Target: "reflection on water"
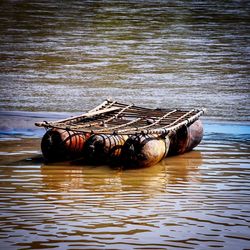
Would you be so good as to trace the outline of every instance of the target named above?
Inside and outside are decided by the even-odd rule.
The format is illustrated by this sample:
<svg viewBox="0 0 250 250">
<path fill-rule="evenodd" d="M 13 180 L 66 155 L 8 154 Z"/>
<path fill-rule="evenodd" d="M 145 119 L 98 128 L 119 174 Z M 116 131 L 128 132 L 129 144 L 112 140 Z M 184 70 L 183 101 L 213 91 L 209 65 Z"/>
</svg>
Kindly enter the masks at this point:
<svg viewBox="0 0 250 250">
<path fill-rule="evenodd" d="M 109 167 L 99 166 L 98 167 L 88 166 L 80 167 L 69 165 L 60 166 L 56 165 L 41 166 L 41 172 L 43 177 L 43 181 L 49 189 L 54 188 L 65 191 L 80 190 L 99 192 L 104 190 L 113 192 L 115 191 L 128 192 L 127 186 L 132 191 L 139 190 L 151 194 L 155 194 L 158 192 L 166 192 L 168 184 L 178 184 L 178 182 L 188 181 L 189 178 L 195 179 L 197 168 L 202 162 L 200 151 L 193 151 L 178 158 L 174 157 L 171 157 L 161 162 L 155 166 L 138 170 L 128 170 L 110 169 Z M 94 177 L 98 171 L 98 178 Z M 135 180 L 133 177 L 139 174 L 139 175 Z"/>
<path fill-rule="evenodd" d="M 229 120 L 250 120 L 249 115 L 250 100 L 249 95 L 249 32 L 250 28 L 249 19 L 250 8 L 249 1 L 221 1 L 215 4 L 213 0 L 199 1 L 142 1 L 138 0 L 120 1 L 42 1 L 15 1 L 5 0 L 0 2 L 1 13 L 0 20 L 0 48 L 1 54 L 0 65 L 0 106 L 1 110 L 58 111 L 76 112 L 89 109 L 108 96 L 123 102 L 133 102 L 152 107 L 192 107 L 203 106 L 209 109 L 208 116 Z"/>
<path fill-rule="evenodd" d="M 11 249 L 47 248 L 68 249 L 174 249 L 178 248 L 199 249 L 221 248 L 230 249 L 247 249 L 249 245 L 249 218 L 250 172 L 249 168 L 250 150 L 249 146 L 250 136 L 246 132 L 250 126 L 232 124 L 233 131 L 227 130 L 229 124 L 211 124 L 204 124 L 208 129 L 203 141 L 196 150 L 182 155 L 167 158 L 155 166 L 144 169 L 122 170 L 104 166 L 95 167 L 74 165 L 67 163 L 44 165 L 39 149 L 40 139 L 30 137 L 25 134 L 19 135 L 10 133 L 1 135 L 0 200 L 0 244 L 2 248 Z"/>
</svg>

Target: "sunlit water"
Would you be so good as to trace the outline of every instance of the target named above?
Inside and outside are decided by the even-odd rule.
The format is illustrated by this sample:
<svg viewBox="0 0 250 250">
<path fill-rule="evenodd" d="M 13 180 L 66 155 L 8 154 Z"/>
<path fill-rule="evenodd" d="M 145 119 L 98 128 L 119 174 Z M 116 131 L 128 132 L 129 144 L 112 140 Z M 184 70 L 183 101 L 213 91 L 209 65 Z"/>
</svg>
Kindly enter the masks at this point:
<svg viewBox="0 0 250 250">
<path fill-rule="evenodd" d="M 248 1 L 137 1 L 34 1 L 5 1 L 0 2 L 0 218 L 0 249 L 7 249 L 168 249 L 249 249 L 250 243 L 250 134 L 249 61 L 250 57 L 249 40 L 249 19 L 250 7 Z M 82 112 L 97 105 L 107 97 L 151 107 L 205 107 L 209 110 L 203 120 L 205 133 L 202 143 L 192 152 L 179 156 L 167 158 L 157 165 L 149 168 L 128 170 L 114 169 L 108 166 L 79 166 L 66 163 L 45 165 L 40 150 L 40 143 L 44 130 L 33 127 L 35 121 L 58 119 Z"/>
<path fill-rule="evenodd" d="M 180 247 L 190 249 L 208 249 L 212 248 L 239 249 L 247 249 L 250 243 L 249 239 L 250 205 L 250 170 L 249 166 L 250 156 L 250 126 L 246 124 L 204 121 L 205 133 L 204 139 L 195 151 L 178 156 L 167 158 L 157 165 L 149 168 L 129 170 L 114 169 L 108 166 L 79 166 L 66 163 L 50 165 L 44 165 L 40 150 L 40 137 L 44 131 L 36 128 L 32 125 L 35 121 L 44 119 L 47 114 L 39 113 L 13 112 L 7 116 L 5 112 L 2 119 L 0 152 L 1 156 L 0 165 L 1 190 L 0 195 L 0 245 L 6 249 L 14 249 L 45 248 L 53 247 L 59 249 L 175 249 Z M 16 125 L 9 122 L 19 120 L 20 128 Z M 57 115 L 50 114 L 58 118 L 63 114 Z"/>
<path fill-rule="evenodd" d="M 221 1 L 217 3 L 213 1 L 73 1 L 1 1 L 0 32 L 0 94 L 1 98 L 0 105 L 1 110 L 56 111 L 79 111 L 94 106 L 107 97 L 152 107 L 206 107 L 208 111 L 207 115 L 212 118 L 230 120 L 250 120 L 249 76 L 250 46 L 249 31 L 250 1 Z"/>
</svg>

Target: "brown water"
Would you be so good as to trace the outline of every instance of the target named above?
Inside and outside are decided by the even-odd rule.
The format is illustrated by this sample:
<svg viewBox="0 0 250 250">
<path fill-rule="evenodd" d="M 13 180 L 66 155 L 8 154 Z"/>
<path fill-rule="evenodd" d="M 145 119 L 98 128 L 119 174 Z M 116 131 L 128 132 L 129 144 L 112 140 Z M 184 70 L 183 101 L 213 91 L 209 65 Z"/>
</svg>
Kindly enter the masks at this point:
<svg viewBox="0 0 250 250">
<path fill-rule="evenodd" d="M 21 1 L 2 0 L 0 4 L 0 198 L 0 249 L 170 249 L 250 249 L 250 111 L 249 91 L 250 27 L 249 18 L 250 6 L 248 1 L 79 1 Z M 206 107 L 208 111 L 204 120 L 205 135 L 201 144 L 192 152 L 180 156 L 168 158 L 157 165 L 146 169 L 123 170 L 102 166 L 79 166 L 66 163 L 45 166 L 41 155 L 40 142 L 44 130 L 35 128 L 33 122 L 61 118 L 87 110 L 102 102 L 107 97 L 151 107 Z"/>
<path fill-rule="evenodd" d="M 169 107 L 191 107 L 204 106 L 208 108 L 208 116 L 215 119 L 234 120 L 250 120 L 249 75 L 250 47 L 250 6 L 249 1 L 221 1 L 217 3 L 213 1 L 143 1 L 137 0 L 127 1 L 20 1 L 3 0 L 0 4 L 1 13 L 0 20 L 0 98 L 0 109 L 5 110 L 51 111 L 82 111 L 96 105 L 105 98 L 110 97 L 125 102 L 130 101 L 152 107 L 162 106 Z"/>
<path fill-rule="evenodd" d="M 246 124 L 218 122 L 205 120 L 205 138 L 195 151 L 178 156 L 167 158 L 156 166 L 144 169 L 124 170 L 116 169 L 106 166 L 79 166 L 66 163 L 50 165 L 44 165 L 40 150 L 40 140 L 43 130 L 35 128 L 32 124 L 36 121 L 44 119 L 47 113 L 15 112 L 8 113 L 3 112 L 0 142 L 0 187 L 0 243 L 1 249 L 36 249 L 44 248 L 69 249 L 174 249 L 178 248 L 197 249 L 249 249 L 250 217 L 250 126 Z M 50 114 L 59 118 L 58 114 Z"/>
</svg>

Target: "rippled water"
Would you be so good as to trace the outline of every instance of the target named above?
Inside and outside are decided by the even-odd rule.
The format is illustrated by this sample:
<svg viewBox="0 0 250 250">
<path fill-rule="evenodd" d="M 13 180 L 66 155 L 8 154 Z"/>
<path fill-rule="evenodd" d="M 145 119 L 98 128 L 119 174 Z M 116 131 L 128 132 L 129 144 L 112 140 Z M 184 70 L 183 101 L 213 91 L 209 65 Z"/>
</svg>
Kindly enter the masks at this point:
<svg viewBox="0 0 250 250">
<path fill-rule="evenodd" d="M 124 102 L 129 101 L 153 107 L 159 106 L 170 107 L 196 107 L 203 106 L 208 108 L 208 117 L 229 120 L 250 120 L 249 115 L 250 100 L 249 93 L 250 25 L 249 20 L 250 6 L 249 1 L 221 1 L 217 3 L 213 1 L 61 1 L 17 1 L 3 0 L 0 5 L 1 10 L 0 23 L 0 50 L 1 56 L 0 65 L 0 106 L 1 110 L 58 111 L 81 111 L 94 106 L 107 97 L 111 97 Z"/>
<path fill-rule="evenodd" d="M 249 38 L 249 1 L 104 1 L 40 1 L 2 0 L 0 4 L 0 218 L 0 249 L 160 249 L 249 249 L 250 221 L 250 134 L 249 61 L 250 57 Z M 151 107 L 206 107 L 208 111 L 204 120 L 205 135 L 201 144 L 192 152 L 182 155 L 168 158 L 157 165 L 149 168 L 128 170 L 114 169 L 107 166 L 82 166 L 66 163 L 45 165 L 40 151 L 40 139 L 45 130 L 34 128 L 34 121 L 58 119 L 87 110 L 102 102 L 107 97 Z"/>
<path fill-rule="evenodd" d="M 250 156 L 250 141 L 249 124 L 219 123 L 204 120 L 206 133 L 203 141 L 194 151 L 178 156 L 167 158 L 156 166 L 144 169 L 124 170 L 116 169 L 106 166 L 78 166 L 67 163 L 50 165 L 44 165 L 40 152 L 40 141 L 41 131 L 27 125 L 41 119 L 47 114 L 18 112 L 7 117 L 5 113 L 5 125 L 17 119 L 22 122 L 23 126 L 1 127 L 0 157 L 0 224 L 0 247 L 7 249 L 36 249 L 40 248 L 73 249 L 174 249 L 178 248 L 197 249 L 248 249 L 250 242 L 249 238 L 250 206 L 250 170 L 249 166 Z"/>
</svg>

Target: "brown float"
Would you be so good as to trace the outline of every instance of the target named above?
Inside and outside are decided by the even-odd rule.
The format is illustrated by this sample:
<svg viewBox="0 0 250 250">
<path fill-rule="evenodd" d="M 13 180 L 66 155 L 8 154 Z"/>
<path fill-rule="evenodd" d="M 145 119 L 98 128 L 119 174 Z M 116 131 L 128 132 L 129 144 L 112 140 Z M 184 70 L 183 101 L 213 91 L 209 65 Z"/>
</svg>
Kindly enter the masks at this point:
<svg viewBox="0 0 250 250">
<path fill-rule="evenodd" d="M 103 164 L 108 163 L 113 164 L 117 164 L 120 158 L 122 148 L 128 137 L 127 135 L 108 135 L 102 134 L 100 135 L 93 135 L 87 140 L 85 149 L 84 153 L 86 161 L 87 160 L 93 164 Z"/>
<path fill-rule="evenodd" d="M 199 110 L 195 109 L 190 110 L 166 109 L 152 109 L 135 106 L 107 100 L 95 108 L 81 115 L 61 120 L 49 122 L 39 122 L 35 125 L 44 127 L 48 130 L 43 137 L 41 146 L 44 157 L 47 161 L 52 162 L 66 160 L 75 160 L 80 158 L 93 164 L 118 164 L 127 167 L 146 167 L 156 164 L 168 155 L 174 155 L 183 153 L 191 150 L 200 143 L 203 135 L 203 128 L 199 117 L 204 113 L 204 109 Z"/>
<path fill-rule="evenodd" d="M 121 157 L 121 161 L 122 165 L 128 168 L 139 167 L 146 167 L 154 165 L 161 161 L 164 157 L 165 158 L 168 152 L 170 142 L 168 136 L 156 135 L 143 135 L 139 135 L 131 136 L 126 142 L 122 149 Z"/>
<path fill-rule="evenodd" d="M 203 128 L 202 123 L 200 120 L 196 120 L 195 122 L 188 126 L 184 126 L 179 129 L 173 133 L 170 137 L 170 145 L 168 155 L 176 155 L 184 153 L 190 151 L 200 143 L 202 139 L 203 135 Z"/>
<path fill-rule="evenodd" d="M 41 146 L 42 152 L 44 157 L 47 162 L 53 162 L 60 161 L 77 159 L 83 157 L 83 151 L 86 140 L 90 137 L 90 133 L 84 133 L 76 132 L 60 129 L 53 128 L 48 130 L 45 134 L 42 139 Z"/>
</svg>

